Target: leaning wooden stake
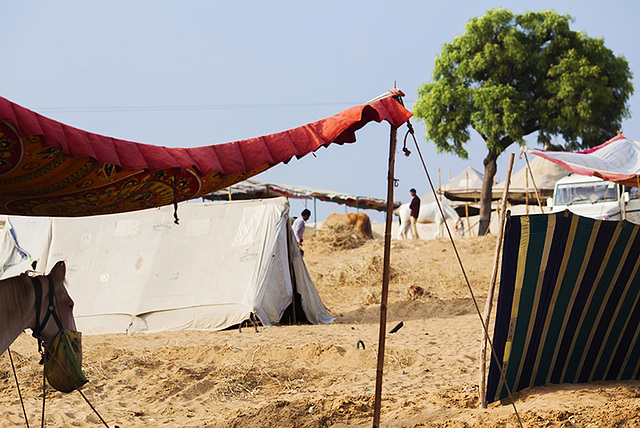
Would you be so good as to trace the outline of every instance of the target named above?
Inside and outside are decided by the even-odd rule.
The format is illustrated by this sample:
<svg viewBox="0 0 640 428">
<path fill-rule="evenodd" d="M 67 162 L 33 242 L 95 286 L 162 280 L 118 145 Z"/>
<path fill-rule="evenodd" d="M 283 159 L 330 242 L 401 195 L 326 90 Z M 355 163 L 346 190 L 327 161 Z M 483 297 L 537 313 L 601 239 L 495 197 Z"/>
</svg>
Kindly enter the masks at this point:
<svg viewBox="0 0 640 428">
<path fill-rule="evenodd" d="M 499 259 L 503 240 L 507 200 L 512 170 L 515 156 L 513 152 L 510 157 L 508 169 L 502 198 L 500 223 L 494 256 L 494 264 L 491 277 L 489 289 L 485 305 L 483 317 L 484 322 L 484 326 L 487 330 L 483 332 L 481 353 L 480 364 L 480 375 L 479 392 L 480 408 L 487 408 L 486 391 L 486 364 L 488 339 L 489 335 L 488 331 L 496 282 L 499 263 Z"/>
<path fill-rule="evenodd" d="M 527 167 L 530 178 L 531 176 L 532 183 L 534 187 L 536 196 L 541 213 L 544 213 L 543 205 L 542 204 L 539 191 L 536 185 L 532 170 L 529 163 L 528 157 L 526 151 L 524 151 L 525 160 L 527 164 Z"/>
<path fill-rule="evenodd" d="M 395 182 L 394 176 L 395 154 L 397 142 L 397 127 L 392 125 L 390 135 L 390 144 L 388 174 L 388 183 L 386 213 L 385 236 L 383 267 L 383 276 L 380 311 L 379 336 L 377 366 L 374 407 L 373 428 L 379 427 L 380 421 L 382 389 L 385 347 L 388 293 L 390 274 L 391 231 L 393 216 L 393 197 Z"/>
</svg>

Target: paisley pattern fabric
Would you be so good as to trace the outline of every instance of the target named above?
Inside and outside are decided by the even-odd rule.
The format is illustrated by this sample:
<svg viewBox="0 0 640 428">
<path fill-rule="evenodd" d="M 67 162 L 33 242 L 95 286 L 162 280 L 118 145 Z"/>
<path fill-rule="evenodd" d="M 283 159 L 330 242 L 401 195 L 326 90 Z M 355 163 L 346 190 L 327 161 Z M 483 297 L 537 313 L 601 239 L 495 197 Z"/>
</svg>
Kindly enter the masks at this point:
<svg viewBox="0 0 640 428">
<path fill-rule="evenodd" d="M 341 144 L 355 142 L 355 132 L 370 121 L 386 121 L 395 126 L 400 126 L 411 117 L 411 113 L 402 106 L 395 97 L 401 95 L 400 91 L 388 92 L 385 96 L 365 104 L 353 107 L 335 115 L 294 129 L 251 139 L 194 148 L 171 148 L 125 141 L 83 131 L 47 118 L 0 97 L 0 213 L 10 215 L 69 217 L 85 216 L 132 211 L 167 205 L 200 197 L 256 175 L 277 164 L 301 157 L 333 143 Z"/>
</svg>

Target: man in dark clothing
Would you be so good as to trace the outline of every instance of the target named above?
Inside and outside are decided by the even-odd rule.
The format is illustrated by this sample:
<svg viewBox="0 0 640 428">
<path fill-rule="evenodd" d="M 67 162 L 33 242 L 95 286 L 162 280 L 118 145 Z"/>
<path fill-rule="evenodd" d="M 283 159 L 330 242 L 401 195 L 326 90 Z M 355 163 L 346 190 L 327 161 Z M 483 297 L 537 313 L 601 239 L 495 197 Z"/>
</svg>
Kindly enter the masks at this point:
<svg viewBox="0 0 640 428">
<path fill-rule="evenodd" d="M 416 189 L 412 188 L 410 192 L 412 199 L 410 203 L 410 220 L 411 228 L 413 239 L 419 239 L 417 228 L 417 221 L 419 214 L 421 202 L 419 198 L 416 193 Z"/>
</svg>

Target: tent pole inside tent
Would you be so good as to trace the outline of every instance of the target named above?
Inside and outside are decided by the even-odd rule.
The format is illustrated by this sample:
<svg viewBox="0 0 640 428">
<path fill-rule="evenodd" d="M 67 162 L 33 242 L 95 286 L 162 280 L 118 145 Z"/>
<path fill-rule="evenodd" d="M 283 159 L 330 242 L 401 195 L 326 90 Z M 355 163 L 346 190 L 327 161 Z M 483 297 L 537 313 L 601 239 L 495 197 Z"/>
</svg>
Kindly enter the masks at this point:
<svg viewBox="0 0 640 428">
<path fill-rule="evenodd" d="M 393 202 L 395 182 L 394 174 L 395 160 L 395 154 L 397 142 L 397 133 L 398 127 L 391 125 L 390 142 L 386 211 L 385 236 L 383 267 L 383 275 L 380 310 L 379 339 L 378 349 L 376 382 L 374 408 L 373 427 L 376 428 L 380 426 L 381 401 L 385 347 L 388 293 L 390 274 L 390 264 L 391 234 L 393 215 Z"/>
<path fill-rule="evenodd" d="M 489 334 L 488 330 L 496 281 L 500 254 L 504 233 L 504 228 L 506 213 L 506 207 L 511 176 L 514 162 L 515 154 L 511 153 L 508 169 L 502 196 L 500 224 L 494 255 L 494 264 L 487 297 L 485 304 L 483 317 L 484 321 L 483 328 L 487 329 L 483 333 L 480 363 L 480 372 L 481 377 L 479 385 L 479 392 L 480 408 L 487 409 L 486 390 L 486 362 L 488 338 Z"/>
</svg>

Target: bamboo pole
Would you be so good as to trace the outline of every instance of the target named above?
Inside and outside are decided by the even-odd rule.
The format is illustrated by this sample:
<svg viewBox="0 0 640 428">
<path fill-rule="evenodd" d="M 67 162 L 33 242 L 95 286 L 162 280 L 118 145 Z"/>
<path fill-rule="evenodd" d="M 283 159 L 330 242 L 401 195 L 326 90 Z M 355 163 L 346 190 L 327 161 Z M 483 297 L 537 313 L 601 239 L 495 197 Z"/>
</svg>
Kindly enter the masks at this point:
<svg viewBox="0 0 640 428">
<path fill-rule="evenodd" d="M 497 274 L 500 254 L 504 232 L 504 226 L 506 214 L 506 206 L 512 170 L 514 162 L 515 154 L 511 153 L 501 204 L 501 210 L 500 225 L 495 250 L 494 264 L 491 277 L 489 289 L 485 305 L 483 317 L 484 321 L 484 326 L 487 330 L 483 332 L 480 364 L 480 377 L 479 390 L 480 408 L 487 408 L 486 391 L 486 369 L 487 349 L 489 333 L 488 331 L 495 287 L 497 279 Z"/>
<path fill-rule="evenodd" d="M 381 403 L 384 366 L 385 343 L 386 335 L 387 309 L 388 294 L 390 274 L 390 264 L 391 234 L 393 215 L 393 197 L 395 182 L 394 176 L 395 160 L 395 154 L 397 142 L 397 131 L 398 127 L 392 125 L 390 135 L 390 145 L 388 171 L 388 182 L 386 212 L 385 237 L 383 267 L 383 275 L 380 310 L 379 338 L 378 347 L 377 365 L 373 423 L 373 428 L 378 428 L 380 424 Z"/>
</svg>

